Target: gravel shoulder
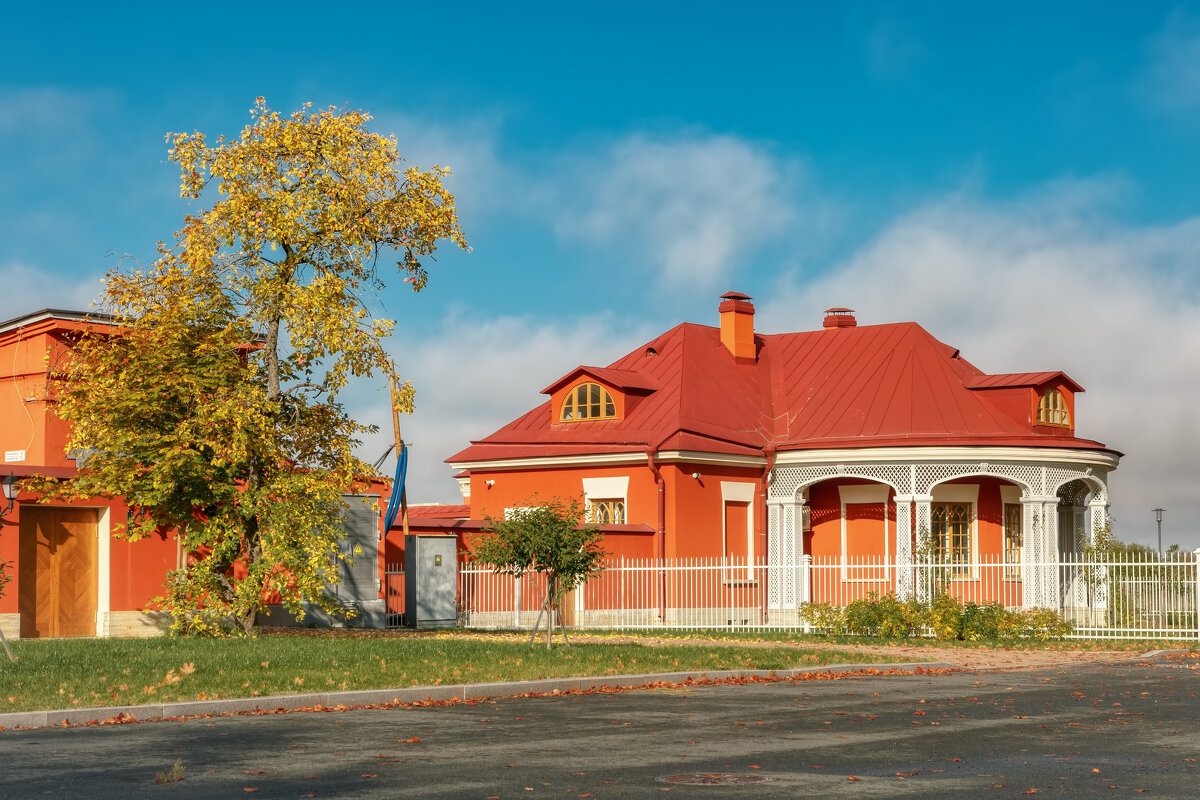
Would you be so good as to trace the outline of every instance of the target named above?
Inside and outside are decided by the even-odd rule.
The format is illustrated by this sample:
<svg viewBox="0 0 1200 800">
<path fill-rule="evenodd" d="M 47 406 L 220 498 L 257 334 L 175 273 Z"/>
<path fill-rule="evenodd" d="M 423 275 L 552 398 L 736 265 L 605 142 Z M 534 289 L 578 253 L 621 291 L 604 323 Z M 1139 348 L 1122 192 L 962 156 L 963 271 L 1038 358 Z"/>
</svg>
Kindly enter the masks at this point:
<svg viewBox="0 0 1200 800">
<path fill-rule="evenodd" d="M 787 647 L 848 652 L 858 652 L 893 658 L 897 661 L 941 662 L 965 669 L 1031 668 L 1063 664 L 1116 663 L 1138 660 L 1144 653 L 1136 650 L 1058 649 L 960 647 L 942 647 L 926 645 L 862 645 L 806 642 L 802 643 L 778 642 L 737 642 L 713 639 L 657 639 L 653 637 L 633 637 L 628 640 L 649 645 L 662 644 L 730 645 Z M 613 641 L 612 638 L 573 637 L 574 641 Z"/>
</svg>

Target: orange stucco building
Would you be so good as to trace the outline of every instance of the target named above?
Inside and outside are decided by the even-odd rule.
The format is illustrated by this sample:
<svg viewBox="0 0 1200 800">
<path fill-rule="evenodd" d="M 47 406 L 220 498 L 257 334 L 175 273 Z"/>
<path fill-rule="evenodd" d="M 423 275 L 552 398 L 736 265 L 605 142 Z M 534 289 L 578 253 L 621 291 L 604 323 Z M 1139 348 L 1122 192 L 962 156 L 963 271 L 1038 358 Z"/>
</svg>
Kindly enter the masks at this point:
<svg viewBox="0 0 1200 800">
<path fill-rule="evenodd" d="M 1106 523 L 1108 477 L 1121 455 L 1098 442 L 1075 436 L 1075 397 L 1083 388 L 1062 372 L 987 375 L 914 322 L 860 326 L 850 309 L 830 308 L 818 330 L 768 335 L 755 331 L 752 298 L 732 291 L 720 298 L 718 326 L 681 324 L 605 367 L 579 366 L 543 390 L 547 401 L 447 460 L 457 470 L 469 510 L 463 519 L 437 521 L 433 528 L 468 530 L 485 516 L 499 518 L 537 497 L 580 497 L 603 527 L 610 554 L 634 558 L 728 557 L 770 564 L 793 564 L 804 556 L 885 561 L 895 567 L 889 588 L 902 595 L 912 591 L 910 566 L 923 548 L 933 548 L 945 562 L 964 565 L 983 559 L 1003 559 L 1020 585 L 1009 605 L 1054 605 L 1059 583 L 1053 571 L 1022 568 L 1080 548 L 1092 531 Z M 769 589 L 771 608 L 795 608 L 802 599 L 785 578 Z"/>
<path fill-rule="evenodd" d="M 96 498 L 74 503 L 53 502 L 23 491 L 0 519 L 0 557 L 11 580 L 0 599 L 0 629 L 9 637 L 110 636 L 156 635 L 162 632 L 163 618 L 149 608 L 152 599 L 162 594 L 168 572 L 181 566 L 186 555 L 171 531 L 130 543 L 111 535 L 114 526 L 125 521 L 128 510 L 122 498 Z M 76 473 L 77 461 L 66 449 L 70 427 L 55 414 L 49 384 L 52 367 L 85 328 L 106 325 L 104 316 L 47 308 L 0 324 L 0 449 L 4 454 L 0 477 L 18 480 L 34 475 L 66 478 Z M 332 592 L 345 604 L 352 605 L 373 624 L 383 625 L 382 588 L 384 565 L 378 557 L 382 535 L 381 497 L 386 504 L 387 484 L 372 477 L 347 498 L 343 551 L 355 553 L 354 562 L 341 565 L 342 581 Z M 266 621 L 287 625 L 292 619 L 277 606 L 271 606 Z M 313 614 L 320 621 L 329 621 L 323 614 Z"/>
<path fill-rule="evenodd" d="M 181 554 L 172 536 L 152 537 L 132 544 L 109 536 L 114 522 L 123 521 L 128 510 L 122 500 L 98 498 L 78 503 L 44 503 L 36 496 L 23 492 L 0 521 L 0 556 L 12 580 L 0 601 L 0 626 L 9 637 L 128 635 L 158 633 L 154 618 L 143 611 L 151 598 L 161 593 L 167 571 L 178 565 Z M 37 474 L 66 477 L 75 472 L 76 462 L 66 450 L 69 428 L 55 415 L 49 395 L 48 369 L 86 325 L 96 324 L 77 312 L 48 309 L 0 324 L 0 449 L 5 454 L 0 477 L 22 478 Z"/>
</svg>

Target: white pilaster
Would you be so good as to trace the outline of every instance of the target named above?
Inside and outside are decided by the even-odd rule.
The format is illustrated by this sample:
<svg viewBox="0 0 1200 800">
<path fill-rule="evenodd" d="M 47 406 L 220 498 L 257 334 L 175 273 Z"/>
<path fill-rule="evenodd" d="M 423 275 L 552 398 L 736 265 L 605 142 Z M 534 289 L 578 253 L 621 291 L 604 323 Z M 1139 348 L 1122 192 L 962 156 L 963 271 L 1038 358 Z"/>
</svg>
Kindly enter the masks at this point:
<svg viewBox="0 0 1200 800">
<path fill-rule="evenodd" d="M 912 496 L 913 495 L 895 495 L 896 517 L 896 541 L 895 545 L 896 561 L 896 595 L 901 601 L 912 598 L 915 587 L 913 564 Z"/>
</svg>

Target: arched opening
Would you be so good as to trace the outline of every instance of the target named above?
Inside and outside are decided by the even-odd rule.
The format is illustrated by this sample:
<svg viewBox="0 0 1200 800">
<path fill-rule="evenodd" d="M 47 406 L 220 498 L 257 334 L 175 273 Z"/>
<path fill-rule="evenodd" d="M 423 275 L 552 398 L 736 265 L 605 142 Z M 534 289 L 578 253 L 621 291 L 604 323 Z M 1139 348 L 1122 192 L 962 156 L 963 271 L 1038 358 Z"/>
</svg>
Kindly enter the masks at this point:
<svg viewBox="0 0 1200 800">
<path fill-rule="evenodd" d="M 1084 478 L 1079 478 L 1064 483 L 1057 489 L 1056 494 L 1059 499 L 1058 510 L 1058 538 L 1057 545 L 1059 553 L 1081 553 L 1092 540 L 1097 529 L 1106 525 L 1107 521 L 1102 507 L 1096 507 L 1093 501 L 1103 497 L 1101 487 Z"/>
</svg>

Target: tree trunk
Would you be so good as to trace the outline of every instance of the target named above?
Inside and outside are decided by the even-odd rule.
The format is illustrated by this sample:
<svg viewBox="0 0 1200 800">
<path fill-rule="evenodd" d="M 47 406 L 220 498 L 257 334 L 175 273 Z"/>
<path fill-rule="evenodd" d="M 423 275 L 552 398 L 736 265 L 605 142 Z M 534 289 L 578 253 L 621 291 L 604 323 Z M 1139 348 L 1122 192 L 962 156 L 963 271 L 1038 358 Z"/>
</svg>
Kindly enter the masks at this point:
<svg viewBox="0 0 1200 800">
<path fill-rule="evenodd" d="M 266 341 L 263 348 L 267 371 L 267 400 L 276 404 L 282 395 L 280 380 L 279 359 L 278 347 L 281 339 L 283 294 L 282 289 L 269 306 L 270 316 L 267 323 Z M 279 267 L 279 273 L 285 285 L 290 284 L 293 277 L 297 258 L 295 253 L 287 242 L 280 242 L 286 255 Z"/>
<path fill-rule="evenodd" d="M 547 600 L 545 597 L 539 610 L 539 614 L 531 630 L 531 634 L 529 644 L 532 645 L 536 639 L 537 633 L 540 629 L 542 618 L 546 611 Z"/>
<path fill-rule="evenodd" d="M 261 560 L 262 554 L 261 544 L 258 533 L 258 519 L 253 517 L 247 521 L 246 530 L 246 554 L 247 568 Z M 258 633 L 257 614 L 257 599 L 239 611 L 238 622 L 245 634 L 255 637 Z M 245 580 L 250 580 L 249 574 Z M 255 587 L 257 592 L 260 587 Z"/>
</svg>

